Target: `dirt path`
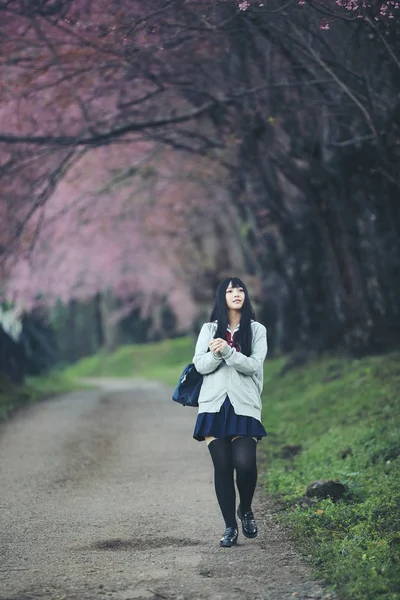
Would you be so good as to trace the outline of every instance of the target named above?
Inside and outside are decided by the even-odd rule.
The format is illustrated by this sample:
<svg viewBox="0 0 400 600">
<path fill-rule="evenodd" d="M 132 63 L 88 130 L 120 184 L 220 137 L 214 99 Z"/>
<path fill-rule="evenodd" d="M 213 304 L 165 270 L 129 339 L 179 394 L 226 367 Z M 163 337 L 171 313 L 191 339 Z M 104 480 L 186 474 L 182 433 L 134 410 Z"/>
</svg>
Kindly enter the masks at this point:
<svg viewBox="0 0 400 600">
<path fill-rule="evenodd" d="M 103 380 L 101 389 L 70 394 L 35 406 L 17 416 L 0 430 L 0 599 L 23 600 L 41 598 L 60 600 L 111 598 L 117 600 L 139 599 L 172 600 L 218 599 L 222 600 L 312 598 L 324 597 L 321 587 L 312 581 L 308 568 L 304 565 L 262 504 L 259 493 L 255 507 L 262 534 L 254 541 L 241 536 L 238 548 L 220 549 L 217 543 L 224 529 L 213 491 L 211 465 L 206 446 L 191 439 L 196 412 L 170 402 L 170 389 L 151 382 Z"/>
</svg>

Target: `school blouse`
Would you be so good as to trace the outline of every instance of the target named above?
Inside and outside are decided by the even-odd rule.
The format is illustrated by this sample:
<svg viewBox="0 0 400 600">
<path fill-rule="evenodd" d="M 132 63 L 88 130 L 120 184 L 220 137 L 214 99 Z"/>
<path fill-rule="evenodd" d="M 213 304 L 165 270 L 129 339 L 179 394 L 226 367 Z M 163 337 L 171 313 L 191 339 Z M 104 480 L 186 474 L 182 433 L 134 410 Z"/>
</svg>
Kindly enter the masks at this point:
<svg viewBox="0 0 400 600">
<path fill-rule="evenodd" d="M 251 353 L 249 357 L 239 352 L 233 347 L 225 347 L 223 353 L 215 353 L 208 350 L 208 346 L 218 327 L 216 322 L 205 323 L 200 331 L 197 342 L 193 362 L 198 372 L 204 376 L 199 397 L 199 414 L 205 412 L 218 413 L 228 394 L 236 415 L 250 416 L 261 422 L 261 395 L 263 384 L 263 365 L 267 352 L 267 335 L 266 328 L 260 323 L 252 320 L 252 344 Z"/>
</svg>

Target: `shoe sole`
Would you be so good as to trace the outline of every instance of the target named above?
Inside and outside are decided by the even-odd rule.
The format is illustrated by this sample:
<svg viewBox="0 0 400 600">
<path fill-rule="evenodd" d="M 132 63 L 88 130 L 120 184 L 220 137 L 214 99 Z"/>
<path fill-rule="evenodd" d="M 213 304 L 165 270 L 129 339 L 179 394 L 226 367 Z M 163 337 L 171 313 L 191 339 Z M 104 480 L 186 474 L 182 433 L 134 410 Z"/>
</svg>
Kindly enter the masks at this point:
<svg viewBox="0 0 400 600">
<path fill-rule="evenodd" d="M 248 534 L 244 529 L 242 517 L 241 517 L 239 512 L 237 512 L 237 515 L 242 525 L 242 532 L 245 537 L 249 539 L 253 539 L 257 537 L 258 535 L 258 531 L 254 534 Z"/>
<path fill-rule="evenodd" d="M 242 526 L 242 532 L 245 537 L 249 539 L 253 539 L 257 537 L 258 536 L 258 532 L 252 535 L 247 534 L 244 530 Z"/>
<path fill-rule="evenodd" d="M 220 542 L 220 547 L 225 548 L 229 548 L 238 546 L 237 545 L 237 541 L 231 544 L 221 544 Z"/>
</svg>

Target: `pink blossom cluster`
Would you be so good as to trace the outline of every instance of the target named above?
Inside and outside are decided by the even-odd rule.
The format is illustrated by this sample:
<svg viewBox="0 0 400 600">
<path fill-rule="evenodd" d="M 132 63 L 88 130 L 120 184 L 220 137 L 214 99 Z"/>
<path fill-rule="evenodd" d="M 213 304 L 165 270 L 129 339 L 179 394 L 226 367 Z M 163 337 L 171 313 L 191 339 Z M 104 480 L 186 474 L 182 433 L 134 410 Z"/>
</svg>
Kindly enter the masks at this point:
<svg viewBox="0 0 400 600">
<path fill-rule="evenodd" d="M 349 11 L 353 12 L 358 13 L 362 10 L 373 8 L 376 4 L 366 0 L 336 0 L 336 4 L 341 7 Z M 397 0 L 387 0 L 382 2 L 379 9 L 379 13 L 381 17 L 394 18 L 394 12 L 400 8 L 400 2 Z"/>
<path fill-rule="evenodd" d="M 357 13 L 357 16 L 361 18 L 363 10 L 374 8 L 376 7 L 376 3 L 366 0 L 325 0 L 325 4 L 329 9 L 329 4 L 333 9 L 335 4 L 340 7 L 350 12 Z M 400 8 L 400 4 L 399 0 L 384 0 L 379 7 L 379 14 L 381 18 L 394 18 L 394 12 Z M 265 4 L 257 0 L 235 0 L 240 11 L 245 11 L 252 7 L 261 7 Z M 324 18 L 321 23 L 321 29 L 325 30 L 329 29 L 329 22 Z M 302 6 L 306 4 L 306 0 L 297 0 L 298 5 Z M 378 21 L 378 16 L 374 18 Z"/>
</svg>

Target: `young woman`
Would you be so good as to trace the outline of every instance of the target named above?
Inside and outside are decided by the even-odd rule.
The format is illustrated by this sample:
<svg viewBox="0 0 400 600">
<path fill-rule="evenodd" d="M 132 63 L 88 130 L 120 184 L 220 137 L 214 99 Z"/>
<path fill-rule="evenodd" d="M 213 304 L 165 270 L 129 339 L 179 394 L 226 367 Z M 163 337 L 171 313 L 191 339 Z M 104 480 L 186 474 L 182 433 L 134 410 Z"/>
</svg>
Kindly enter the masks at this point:
<svg viewBox="0 0 400 600">
<path fill-rule="evenodd" d="M 199 410 L 193 437 L 199 441 L 205 440 L 213 461 L 215 490 L 226 528 L 220 543 L 221 547 L 237 546 L 238 532 L 234 478 L 236 471 L 236 482 L 240 498 L 237 514 L 241 522 L 243 534 L 250 539 L 256 537 L 258 532 L 251 506 L 257 479 L 256 451 L 257 441 L 267 434 L 261 423 L 261 394 L 263 383 L 263 363 L 267 353 L 267 343 L 266 328 L 255 320 L 255 316 L 245 284 L 237 276 L 222 281 L 217 289 L 215 303 L 209 323 L 203 325 L 197 341 L 193 362 L 198 372 L 204 375 L 199 400 Z"/>
</svg>

